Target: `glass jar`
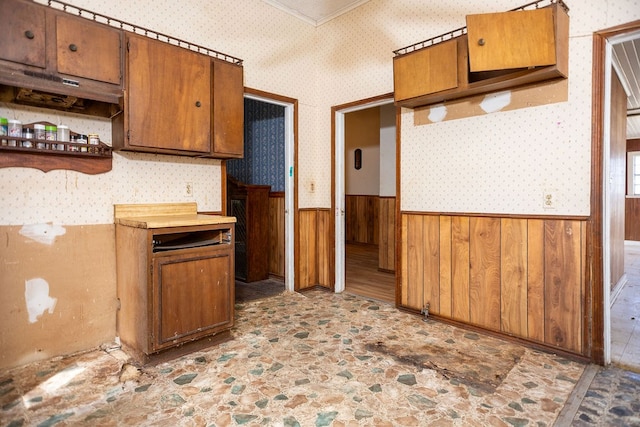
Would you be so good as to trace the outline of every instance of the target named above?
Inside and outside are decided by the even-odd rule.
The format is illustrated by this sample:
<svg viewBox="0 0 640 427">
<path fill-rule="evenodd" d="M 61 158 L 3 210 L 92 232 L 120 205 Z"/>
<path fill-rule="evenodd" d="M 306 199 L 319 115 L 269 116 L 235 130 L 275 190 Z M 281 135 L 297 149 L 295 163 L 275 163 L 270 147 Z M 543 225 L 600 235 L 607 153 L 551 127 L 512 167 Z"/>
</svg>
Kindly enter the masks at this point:
<svg viewBox="0 0 640 427">
<path fill-rule="evenodd" d="M 28 128 L 24 128 L 26 129 L 23 129 L 22 137 L 26 140 L 22 142 L 22 147 L 27 148 L 33 148 L 33 141 L 30 140 L 34 138 L 34 133 L 33 129 Z"/>
<path fill-rule="evenodd" d="M 57 141 L 68 142 L 70 141 L 70 131 L 68 126 L 62 124 L 57 126 Z M 64 151 L 65 149 L 65 145 L 63 144 L 57 144 L 57 150 Z"/>
<path fill-rule="evenodd" d="M 21 138 L 22 136 L 22 123 L 18 120 L 14 119 L 10 119 L 8 122 L 8 137 Z M 9 140 L 8 145 L 13 147 L 17 146 L 17 142 L 14 140 Z"/>
<path fill-rule="evenodd" d="M 45 138 L 45 125 L 41 124 L 34 124 L 34 138 L 44 140 Z"/>
<path fill-rule="evenodd" d="M 0 137 L 3 137 L 8 135 L 8 119 L 3 117 L 0 117 Z M 1 142 L 1 145 L 6 146 L 7 144 L 7 139 L 5 138 L 0 138 Z"/>
</svg>

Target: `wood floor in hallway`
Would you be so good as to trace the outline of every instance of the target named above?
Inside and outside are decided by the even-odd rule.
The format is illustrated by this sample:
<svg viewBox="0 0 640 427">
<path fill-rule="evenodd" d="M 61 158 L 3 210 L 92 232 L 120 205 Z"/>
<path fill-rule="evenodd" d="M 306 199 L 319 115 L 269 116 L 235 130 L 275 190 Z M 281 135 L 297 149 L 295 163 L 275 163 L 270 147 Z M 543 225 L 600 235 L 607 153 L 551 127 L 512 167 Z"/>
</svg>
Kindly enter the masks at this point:
<svg viewBox="0 0 640 427">
<path fill-rule="evenodd" d="M 395 274 L 381 271 L 378 270 L 378 245 L 356 244 L 346 243 L 345 282 L 345 291 L 354 294 L 393 304 L 395 304 Z"/>
</svg>

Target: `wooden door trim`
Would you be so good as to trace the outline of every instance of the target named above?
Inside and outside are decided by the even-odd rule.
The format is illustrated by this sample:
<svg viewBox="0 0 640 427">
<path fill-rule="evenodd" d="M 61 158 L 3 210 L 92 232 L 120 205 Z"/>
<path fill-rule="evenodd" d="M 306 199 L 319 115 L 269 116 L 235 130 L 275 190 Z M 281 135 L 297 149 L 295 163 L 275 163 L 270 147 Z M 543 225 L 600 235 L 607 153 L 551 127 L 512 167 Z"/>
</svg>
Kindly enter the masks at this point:
<svg viewBox="0 0 640 427">
<path fill-rule="evenodd" d="M 588 281 L 586 299 L 585 303 L 591 307 L 591 316 L 585 316 L 585 343 L 590 342 L 590 355 L 592 361 L 601 365 L 605 364 L 604 351 L 604 308 L 603 235 L 602 231 L 603 223 L 603 200 L 602 184 L 604 180 L 602 151 L 604 146 L 603 136 L 604 124 L 604 87 L 606 43 L 608 38 L 640 29 L 640 20 L 594 32 L 593 39 L 592 111 L 591 178 L 591 217 L 587 225 L 587 256 L 588 260 L 585 273 Z M 591 324 L 589 329 L 589 318 L 591 318 Z"/>
<path fill-rule="evenodd" d="M 360 100 L 334 106 L 331 107 L 331 210 L 329 224 L 330 229 L 329 242 L 331 248 L 330 253 L 329 262 L 330 288 L 335 291 L 335 217 L 336 207 L 335 203 L 336 183 L 335 179 L 336 167 L 335 148 L 336 150 L 336 128 L 335 117 L 337 112 L 347 109 L 363 105 L 370 104 L 388 99 L 393 99 L 394 95 L 392 92 Z M 399 170 L 399 132 L 396 130 L 396 210 L 396 219 L 398 218 L 399 196 L 399 181 L 400 177 Z M 397 106 L 396 111 L 396 129 L 399 121 L 398 115 L 401 109 Z M 396 240 L 396 252 L 397 254 L 398 243 Z M 398 227 L 396 221 L 396 230 Z"/>
</svg>

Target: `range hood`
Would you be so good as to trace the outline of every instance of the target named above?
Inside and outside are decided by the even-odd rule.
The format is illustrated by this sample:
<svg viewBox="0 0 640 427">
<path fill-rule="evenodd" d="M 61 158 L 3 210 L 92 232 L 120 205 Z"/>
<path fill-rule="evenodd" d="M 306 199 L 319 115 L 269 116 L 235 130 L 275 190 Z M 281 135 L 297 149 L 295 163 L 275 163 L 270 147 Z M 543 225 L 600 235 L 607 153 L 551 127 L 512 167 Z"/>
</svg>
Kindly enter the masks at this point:
<svg viewBox="0 0 640 427">
<path fill-rule="evenodd" d="M 21 73 L 12 72 L 9 78 L 0 69 L 0 102 L 59 110 L 73 113 L 110 118 L 122 111 L 123 98 L 121 89 L 112 92 L 98 91 L 77 87 L 74 80 L 67 80 L 59 76 L 25 71 Z"/>
</svg>

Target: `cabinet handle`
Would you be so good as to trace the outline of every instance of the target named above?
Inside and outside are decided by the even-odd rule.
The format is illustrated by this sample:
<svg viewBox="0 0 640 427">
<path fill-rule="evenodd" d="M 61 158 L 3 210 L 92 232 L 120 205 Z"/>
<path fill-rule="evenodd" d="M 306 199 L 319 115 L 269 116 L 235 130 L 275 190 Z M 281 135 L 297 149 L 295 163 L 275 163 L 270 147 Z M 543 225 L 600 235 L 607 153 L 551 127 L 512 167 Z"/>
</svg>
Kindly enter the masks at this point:
<svg viewBox="0 0 640 427">
<path fill-rule="evenodd" d="M 73 44 L 70 44 L 69 46 L 69 50 L 73 52 L 76 52 L 78 50 L 77 45 Z"/>
<path fill-rule="evenodd" d="M 24 34 L 26 38 L 31 39 L 29 40 L 34 39 L 35 35 L 34 34 L 31 30 L 26 30 Z"/>
<path fill-rule="evenodd" d="M 199 108 L 202 105 L 200 101 L 196 101 L 195 106 Z"/>
<path fill-rule="evenodd" d="M 485 44 L 485 40 L 482 38 L 481 37 L 478 41 L 478 45 L 480 46 L 484 46 Z"/>
</svg>

